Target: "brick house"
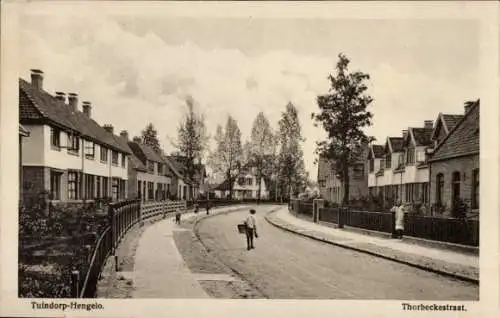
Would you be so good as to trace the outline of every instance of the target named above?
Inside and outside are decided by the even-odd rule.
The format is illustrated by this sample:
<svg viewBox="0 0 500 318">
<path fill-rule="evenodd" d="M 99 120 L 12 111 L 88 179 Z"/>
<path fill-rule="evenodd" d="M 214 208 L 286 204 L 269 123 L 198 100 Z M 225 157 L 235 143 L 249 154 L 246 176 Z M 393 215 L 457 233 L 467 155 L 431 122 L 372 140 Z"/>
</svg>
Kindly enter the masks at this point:
<svg viewBox="0 0 500 318">
<path fill-rule="evenodd" d="M 72 93 L 68 94 L 67 104 L 65 93 L 57 92 L 54 97 L 43 89 L 43 72 L 39 70 L 32 70 L 31 77 L 31 83 L 19 78 L 19 114 L 20 122 L 30 134 L 30 138 L 22 138 L 22 170 L 23 180 L 22 189 L 24 201 L 37 200 L 41 194 L 47 195 L 52 201 L 67 202 L 76 202 L 98 198 L 110 197 L 114 200 L 127 198 L 127 189 L 126 185 L 129 149 L 116 141 L 115 137 L 98 124 L 91 116 L 91 104 L 83 101 L 82 112 L 78 108 L 78 96 Z"/>
<path fill-rule="evenodd" d="M 123 141 L 127 141 L 128 145 L 132 151 L 131 162 L 133 163 L 129 167 L 129 181 L 128 185 L 131 196 L 136 198 L 140 198 L 144 201 L 164 200 L 168 198 L 168 194 L 170 191 L 172 177 L 162 156 L 151 147 L 141 143 L 140 138 L 135 138 L 130 142 L 127 131 L 123 131 L 119 134 Z"/>
<path fill-rule="evenodd" d="M 335 203 L 341 203 L 344 195 L 344 183 L 339 179 L 338 174 L 335 170 L 332 161 L 322 156 L 320 156 L 318 160 L 318 184 L 320 195 L 325 200 Z M 369 146 L 363 147 L 360 159 L 349 168 L 349 200 L 357 199 L 368 196 L 368 177 L 369 179 L 368 163 L 365 159 L 370 150 Z"/>
<path fill-rule="evenodd" d="M 479 156 L 480 152 L 479 145 L 479 119 L 480 105 L 479 101 L 465 104 L 465 114 L 457 119 L 458 121 L 453 128 L 444 127 L 446 123 L 444 119 L 439 119 L 439 127 L 437 124 L 434 136 L 443 136 L 437 140 L 435 148 L 429 153 L 430 157 L 428 161 L 430 173 L 430 199 L 434 214 L 439 214 L 443 213 L 448 216 L 453 215 L 455 203 L 459 199 L 463 200 L 469 208 L 469 214 L 479 213 Z M 450 129 L 445 135 L 445 129 Z"/>
</svg>

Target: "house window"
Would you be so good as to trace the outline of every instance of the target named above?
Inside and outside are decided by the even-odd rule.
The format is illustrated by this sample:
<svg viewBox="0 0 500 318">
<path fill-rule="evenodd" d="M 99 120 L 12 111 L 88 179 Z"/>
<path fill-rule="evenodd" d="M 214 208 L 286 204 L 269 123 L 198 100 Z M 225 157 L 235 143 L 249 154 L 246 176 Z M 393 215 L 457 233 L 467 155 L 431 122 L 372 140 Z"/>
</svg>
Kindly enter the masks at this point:
<svg viewBox="0 0 500 318">
<path fill-rule="evenodd" d="M 149 173 L 153 173 L 154 175 L 154 162 L 152 161 L 148 161 L 148 171 Z"/>
<path fill-rule="evenodd" d="M 51 146 L 56 148 L 60 148 L 60 138 L 61 132 L 59 129 L 52 127 L 51 128 Z"/>
<path fill-rule="evenodd" d="M 103 177 L 102 182 L 102 189 L 103 197 L 105 197 L 105 198 L 109 197 L 109 178 L 107 177 Z"/>
<path fill-rule="evenodd" d="M 112 153 L 112 164 L 116 166 L 118 165 L 119 158 L 117 157 L 119 157 L 119 153 L 118 152 L 113 150 Z"/>
<path fill-rule="evenodd" d="M 117 178 L 112 178 L 112 199 L 113 201 L 117 201 L 119 197 L 118 198 L 119 190 L 119 179 Z"/>
<path fill-rule="evenodd" d="M 84 149 L 85 157 L 88 159 L 93 160 L 95 156 L 95 145 L 93 142 L 84 140 Z"/>
<path fill-rule="evenodd" d="M 164 168 L 163 170 L 163 165 L 159 163 L 158 164 L 158 175 L 163 175 L 164 171 L 163 173 Z"/>
<path fill-rule="evenodd" d="M 252 186 L 253 182 L 253 179 L 251 178 L 247 178 L 246 183 L 247 185 Z"/>
<path fill-rule="evenodd" d="M 385 168 L 390 169 L 392 166 L 392 155 L 391 153 L 387 153 L 385 159 Z"/>
<path fill-rule="evenodd" d="M 70 145 L 70 149 L 69 147 L 68 151 L 74 154 L 78 154 L 80 146 L 80 138 L 75 135 L 68 134 L 68 138 Z"/>
<path fill-rule="evenodd" d="M 444 200 L 443 201 L 444 187 L 444 176 L 442 173 L 438 173 L 436 177 L 436 203 L 440 205 L 442 205 Z"/>
<path fill-rule="evenodd" d="M 154 200 L 154 184 L 153 182 L 149 182 L 147 183 L 148 191 L 148 200 Z"/>
<path fill-rule="evenodd" d="M 71 200 L 77 200 L 79 196 L 78 195 L 79 190 L 78 183 L 78 173 L 74 171 L 69 171 L 68 174 L 68 199 Z"/>
<path fill-rule="evenodd" d="M 125 168 L 126 164 L 127 156 L 124 154 L 122 154 L 122 158 L 121 163 L 122 168 Z"/>
<path fill-rule="evenodd" d="M 142 185 L 141 181 L 138 181 L 137 184 L 137 197 L 141 199 L 143 199 L 142 196 L 142 188 L 141 184 Z"/>
<path fill-rule="evenodd" d="M 415 163 L 415 148 L 411 147 L 410 146 L 407 150 L 406 155 L 406 162 L 407 164 L 411 164 Z"/>
<path fill-rule="evenodd" d="M 428 201 L 428 183 L 426 182 L 424 183 L 422 183 L 422 199 L 423 203 L 427 203 Z"/>
<path fill-rule="evenodd" d="M 100 155 L 100 160 L 103 162 L 108 162 L 108 149 L 105 148 L 101 146 Z"/>
<path fill-rule="evenodd" d="M 50 189 L 51 199 L 54 200 L 60 200 L 61 182 L 61 172 L 51 171 L 50 176 Z"/>
<path fill-rule="evenodd" d="M 88 199 L 92 199 L 94 198 L 95 188 L 95 176 L 86 174 L 85 177 L 85 198 Z"/>
<path fill-rule="evenodd" d="M 102 177 L 98 176 L 96 178 L 96 198 L 101 198 L 101 178 Z"/>
<path fill-rule="evenodd" d="M 126 181 L 120 179 L 120 188 L 119 186 L 120 194 L 120 199 L 125 199 L 126 197 Z"/>
<path fill-rule="evenodd" d="M 369 160 L 369 170 L 370 172 L 374 172 L 374 160 L 373 158 Z"/>
<path fill-rule="evenodd" d="M 479 209 L 480 196 L 479 187 L 479 179 L 480 181 L 479 174 L 479 169 L 475 169 L 473 170 L 472 187 L 472 209 Z"/>
<path fill-rule="evenodd" d="M 386 165 L 386 160 L 385 159 L 381 159 L 380 166 L 381 170 L 382 168 L 383 170 Z"/>
<path fill-rule="evenodd" d="M 358 164 L 354 166 L 353 172 L 354 176 L 353 174 L 354 179 L 362 179 L 364 174 L 364 165 L 362 164 Z"/>
</svg>

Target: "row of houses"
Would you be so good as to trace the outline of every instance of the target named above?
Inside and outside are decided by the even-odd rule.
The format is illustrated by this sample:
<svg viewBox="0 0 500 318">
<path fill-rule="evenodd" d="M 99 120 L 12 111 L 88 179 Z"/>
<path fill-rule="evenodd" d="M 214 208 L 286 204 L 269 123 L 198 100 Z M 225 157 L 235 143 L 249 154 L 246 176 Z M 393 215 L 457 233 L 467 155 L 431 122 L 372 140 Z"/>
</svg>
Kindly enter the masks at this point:
<svg viewBox="0 0 500 318">
<path fill-rule="evenodd" d="M 189 200 L 197 197 L 206 175 L 205 166 L 198 164 L 194 180 L 186 178 L 184 160 L 179 156 L 168 156 L 162 151 L 157 152 L 136 138 L 130 141 L 127 130 L 116 134 L 112 125 L 99 125 L 92 117 L 92 103 L 83 101 L 80 110 L 78 94 L 58 92 L 52 95 L 43 89 L 44 73 L 39 70 L 31 70 L 31 82 L 19 78 L 19 105 L 20 179 L 20 199 L 26 202 L 39 199 L 41 194 L 48 195 L 50 200 L 65 202 L 110 198 L 115 201 L 130 198 L 140 198 L 144 200 L 182 199 Z"/>
<path fill-rule="evenodd" d="M 424 121 L 422 127 L 409 127 L 402 131 L 401 136 L 388 136 L 383 144 L 371 144 L 366 147 L 365 152 L 359 162 L 350 169 L 350 200 L 366 197 L 378 198 L 384 202 L 391 204 L 397 201 L 422 204 L 428 208 L 427 214 L 435 214 L 452 215 L 458 204 L 465 204 L 469 214 L 479 213 L 479 117 L 480 101 L 465 103 L 462 113 L 448 114 L 439 113 L 436 119 Z M 318 180 L 321 196 L 330 201 L 340 203 L 343 197 L 343 187 L 329 161 L 320 157 L 318 169 Z"/>
</svg>

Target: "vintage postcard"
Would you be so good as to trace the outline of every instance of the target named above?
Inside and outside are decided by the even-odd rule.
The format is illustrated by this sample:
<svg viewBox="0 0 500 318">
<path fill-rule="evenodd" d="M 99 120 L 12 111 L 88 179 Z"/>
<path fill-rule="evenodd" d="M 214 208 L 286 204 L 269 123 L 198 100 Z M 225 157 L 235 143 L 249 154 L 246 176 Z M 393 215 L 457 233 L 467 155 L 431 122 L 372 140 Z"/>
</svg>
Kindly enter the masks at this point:
<svg viewBox="0 0 500 318">
<path fill-rule="evenodd" d="M 1 263 L 0 316 L 25 317 L 269 317 L 497 317 L 500 313 L 498 165 L 499 118 L 498 4 L 494 2 L 324 2 L 26 1 L 2 1 L 1 34 Z"/>
</svg>

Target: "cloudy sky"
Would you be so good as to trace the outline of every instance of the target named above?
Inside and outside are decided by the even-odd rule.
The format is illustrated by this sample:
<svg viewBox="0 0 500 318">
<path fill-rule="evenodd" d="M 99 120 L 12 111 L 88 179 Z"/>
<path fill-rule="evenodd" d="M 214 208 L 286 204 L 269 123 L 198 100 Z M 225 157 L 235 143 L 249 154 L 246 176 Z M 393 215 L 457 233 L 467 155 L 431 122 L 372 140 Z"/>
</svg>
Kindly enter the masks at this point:
<svg viewBox="0 0 500 318">
<path fill-rule="evenodd" d="M 60 91 L 79 93 L 80 100 L 91 100 L 93 116 L 100 124 L 112 124 L 118 132 L 124 129 L 137 136 L 149 121 L 157 127 L 162 145 L 167 151 L 171 149 L 169 138 L 175 138 L 177 126 L 186 108 L 185 97 L 190 94 L 206 117 L 209 132 L 213 134 L 217 124 L 225 124 L 228 115 L 235 117 L 245 138 L 249 135 L 252 122 L 258 112 L 262 110 L 275 127 L 287 102 L 291 101 L 298 107 L 302 129 L 307 141 L 303 144 L 307 169 L 315 180 L 317 172 L 314 162 L 315 141 L 323 138 L 323 132 L 314 126 L 309 115 L 317 109 L 315 97 L 328 91 L 328 74 L 333 72 L 338 53 L 343 52 L 351 59 L 351 69 L 370 73 L 369 92 L 375 100 L 370 109 L 374 114 L 374 125 L 366 131 L 383 143 L 387 135 L 400 136 L 402 128 L 422 126 L 424 120 L 434 120 L 439 112 L 462 113 L 464 101 L 479 97 L 479 49 L 478 45 L 479 27 L 473 20 L 370 20 L 235 18 L 184 17 L 133 15 L 112 15 L 94 10 L 90 15 L 55 11 L 48 14 L 26 14 L 20 19 L 19 56 L 20 76 L 29 80 L 29 68 L 43 69 L 45 76 L 44 88 L 49 92 Z"/>
</svg>

